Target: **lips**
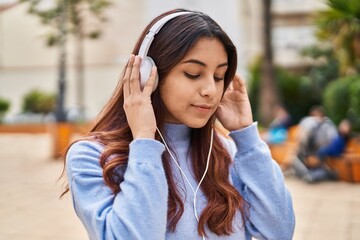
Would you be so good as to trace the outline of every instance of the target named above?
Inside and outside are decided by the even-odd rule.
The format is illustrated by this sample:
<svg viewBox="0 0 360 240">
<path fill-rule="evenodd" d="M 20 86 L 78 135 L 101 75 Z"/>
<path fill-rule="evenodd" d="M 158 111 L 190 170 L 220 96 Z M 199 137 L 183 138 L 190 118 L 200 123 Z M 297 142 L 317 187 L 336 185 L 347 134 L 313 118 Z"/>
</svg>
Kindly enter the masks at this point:
<svg viewBox="0 0 360 240">
<path fill-rule="evenodd" d="M 193 104 L 192 106 L 196 108 L 196 110 L 202 113 L 209 113 L 214 107 L 213 105 L 205 104 Z"/>
</svg>

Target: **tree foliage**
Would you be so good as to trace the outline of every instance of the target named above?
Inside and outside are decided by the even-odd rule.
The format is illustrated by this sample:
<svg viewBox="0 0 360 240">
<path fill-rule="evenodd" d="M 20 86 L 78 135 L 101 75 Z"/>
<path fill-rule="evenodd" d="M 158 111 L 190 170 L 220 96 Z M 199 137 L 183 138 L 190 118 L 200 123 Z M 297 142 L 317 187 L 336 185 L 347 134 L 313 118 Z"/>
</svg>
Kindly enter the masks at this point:
<svg viewBox="0 0 360 240">
<path fill-rule="evenodd" d="M 328 9 L 319 13 L 316 17 L 317 31 L 317 35 L 320 40 L 330 42 L 339 61 L 340 65 L 340 71 L 342 75 L 360 73 L 360 0 L 327 0 Z"/>
<path fill-rule="evenodd" d="M 51 28 L 47 34 L 47 45 L 52 46 L 60 44 L 62 36 L 62 27 L 65 23 L 65 35 L 71 34 L 76 36 L 80 35 L 84 38 L 92 38 L 90 39 L 98 38 L 101 34 L 101 24 L 107 20 L 103 11 L 110 6 L 111 2 L 108 0 L 54 0 L 45 4 L 45 0 L 20 0 L 20 2 L 27 3 L 29 4 L 28 13 L 38 16 L 43 24 Z"/>
<path fill-rule="evenodd" d="M 333 49 L 329 46 L 312 45 L 303 49 L 301 52 L 302 55 L 312 59 L 312 64 L 309 69 L 305 77 L 310 81 L 313 81 L 314 87 L 318 89 L 318 94 L 322 94 L 322 89 L 324 89 L 328 83 L 339 78 L 340 74 L 339 65 L 339 61 L 335 55 Z"/>
<path fill-rule="evenodd" d="M 46 42 L 48 46 L 58 46 L 59 50 L 58 69 L 58 91 L 56 105 L 56 117 L 58 122 L 66 121 L 64 98 L 66 89 L 67 53 L 66 48 L 68 35 L 74 35 L 77 44 L 75 48 L 76 63 L 77 83 L 77 93 L 78 103 L 83 112 L 84 105 L 84 51 L 83 42 L 85 38 L 89 38 L 93 39 L 99 37 L 101 33 L 101 26 L 102 22 L 106 21 L 104 10 L 111 5 L 110 0 L 24 0 L 19 0 L 20 2 L 27 3 L 29 7 L 28 9 L 29 13 L 39 17 L 44 25 L 48 26 L 50 30 L 47 34 Z"/>
<path fill-rule="evenodd" d="M 360 130 L 360 75 L 353 75 L 341 78 L 336 81 L 334 81 L 327 86 L 324 93 L 323 98 L 324 105 L 328 111 L 329 117 L 337 123 L 339 123 L 342 119 L 347 118 L 351 120 L 356 130 Z"/>
</svg>

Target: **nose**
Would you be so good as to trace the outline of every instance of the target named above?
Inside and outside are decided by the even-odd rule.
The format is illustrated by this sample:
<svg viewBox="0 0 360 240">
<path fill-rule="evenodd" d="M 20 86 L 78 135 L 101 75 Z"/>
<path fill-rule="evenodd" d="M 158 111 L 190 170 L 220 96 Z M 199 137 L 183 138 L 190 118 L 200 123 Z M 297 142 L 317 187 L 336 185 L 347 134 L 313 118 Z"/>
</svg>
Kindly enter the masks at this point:
<svg viewBox="0 0 360 240">
<path fill-rule="evenodd" d="M 204 97 L 211 97 L 215 96 L 217 92 L 216 81 L 215 82 L 214 77 L 211 76 L 211 77 L 204 78 L 201 84 L 200 95 Z"/>
</svg>

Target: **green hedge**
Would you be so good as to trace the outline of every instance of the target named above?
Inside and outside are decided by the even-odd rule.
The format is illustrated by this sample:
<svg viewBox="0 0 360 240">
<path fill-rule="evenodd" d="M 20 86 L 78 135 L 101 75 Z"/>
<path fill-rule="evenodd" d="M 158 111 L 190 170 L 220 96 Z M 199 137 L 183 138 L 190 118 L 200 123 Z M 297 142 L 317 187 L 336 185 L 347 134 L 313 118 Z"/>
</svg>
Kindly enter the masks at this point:
<svg viewBox="0 0 360 240">
<path fill-rule="evenodd" d="M 288 72 L 280 67 L 275 67 L 275 74 L 277 86 L 282 103 L 288 111 L 293 119 L 293 123 L 295 124 L 303 117 L 307 115 L 309 110 L 311 106 L 319 104 L 321 100 L 321 94 L 319 94 L 318 90 L 309 78 L 302 77 Z M 250 67 L 249 70 L 250 75 L 248 84 L 249 88 L 249 96 L 252 107 L 253 113 L 255 120 L 258 120 L 258 110 L 260 91 L 260 61 L 258 61 Z"/>
<path fill-rule="evenodd" d="M 329 84 L 326 88 L 323 97 L 323 102 L 325 107 L 328 111 L 328 115 L 334 122 L 338 124 L 342 119 L 347 118 L 351 120 L 354 125 L 354 129 L 360 130 L 360 75 L 354 75 L 341 78 Z"/>
<path fill-rule="evenodd" d="M 10 107 L 10 103 L 9 101 L 5 99 L 0 97 L 0 123 L 4 122 L 3 121 L 3 119 L 6 113 L 9 109 Z"/>
<path fill-rule="evenodd" d="M 32 90 L 24 96 L 23 101 L 22 108 L 23 112 L 38 113 L 46 114 L 55 110 L 56 102 L 56 96 L 53 94 L 48 93 L 40 90 Z"/>
</svg>

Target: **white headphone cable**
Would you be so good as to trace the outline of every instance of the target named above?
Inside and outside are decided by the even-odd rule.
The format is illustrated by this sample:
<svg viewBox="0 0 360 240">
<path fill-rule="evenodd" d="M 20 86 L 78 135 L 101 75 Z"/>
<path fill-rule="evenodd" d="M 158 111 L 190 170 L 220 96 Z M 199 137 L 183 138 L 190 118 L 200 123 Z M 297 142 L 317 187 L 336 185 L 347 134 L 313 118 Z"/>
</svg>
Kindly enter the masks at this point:
<svg viewBox="0 0 360 240">
<path fill-rule="evenodd" d="M 196 196 L 201 184 L 203 181 L 208 170 L 211 153 L 212 150 L 213 140 L 214 129 L 212 127 L 211 132 L 210 145 L 208 154 L 207 158 L 206 167 L 204 173 L 197 186 L 196 190 L 195 190 L 178 163 L 175 158 L 172 154 L 163 136 L 158 128 L 156 126 L 156 129 L 160 136 L 163 141 L 164 145 L 173 161 L 176 165 L 187 182 L 191 188 L 192 191 L 194 195 L 193 204 L 194 210 L 194 214 L 197 221 L 198 223 L 199 221 L 199 220 L 196 208 Z M 202 239 L 205 239 L 205 237 L 203 234 Z"/>
<path fill-rule="evenodd" d="M 210 158 L 211 156 L 212 147 L 213 143 L 213 137 L 214 131 L 212 127 L 211 132 L 210 145 L 207 158 L 206 167 L 203 175 L 194 193 L 194 202 L 193 200 L 194 205 L 194 209 L 197 209 L 196 208 L 196 196 L 202 182 L 203 181 L 208 170 Z M 197 211 L 195 210 L 195 216 L 198 221 Z"/>
<path fill-rule="evenodd" d="M 175 158 L 172 154 L 166 142 L 159 129 L 156 127 L 157 130 L 161 138 L 162 139 L 165 146 L 165 147 L 170 155 L 172 159 L 178 168 L 181 172 L 185 179 L 188 183 L 191 188 L 192 192 L 195 193 L 195 191 L 192 185 L 181 168 L 180 166 L 175 159 Z"/>
</svg>

